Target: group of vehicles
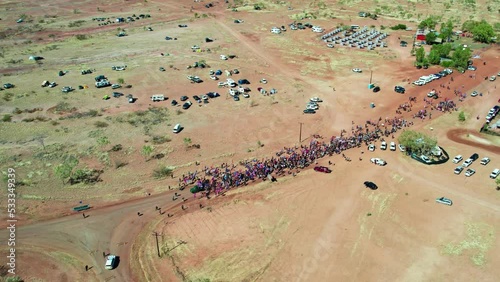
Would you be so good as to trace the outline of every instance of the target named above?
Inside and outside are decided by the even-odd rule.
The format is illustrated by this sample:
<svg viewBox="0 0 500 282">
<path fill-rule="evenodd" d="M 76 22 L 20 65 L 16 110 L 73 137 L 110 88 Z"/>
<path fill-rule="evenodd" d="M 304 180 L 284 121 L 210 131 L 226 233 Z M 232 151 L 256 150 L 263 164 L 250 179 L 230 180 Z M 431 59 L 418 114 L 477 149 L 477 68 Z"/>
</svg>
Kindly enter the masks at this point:
<svg viewBox="0 0 500 282">
<path fill-rule="evenodd" d="M 315 114 L 318 109 L 319 109 L 319 104 L 317 104 L 323 101 L 318 97 L 312 97 L 306 105 L 306 109 L 303 112 L 306 114 Z"/>
<path fill-rule="evenodd" d="M 486 122 L 489 123 L 495 118 L 500 111 L 500 106 L 496 105 L 490 109 L 486 117 Z"/>
<path fill-rule="evenodd" d="M 476 153 L 474 153 L 460 165 L 454 169 L 454 173 L 458 175 L 462 173 L 461 172 L 465 170 L 465 175 L 466 177 L 470 177 L 476 173 L 476 170 L 472 168 L 469 168 L 473 163 L 474 162 L 479 159 L 479 155 Z M 453 158 L 452 163 L 456 164 L 460 163 L 463 159 L 463 155 L 458 155 Z M 490 175 L 490 178 L 495 179 L 500 173 L 500 169 L 494 169 Z M 490 163 L 491 160 L 487 157 L 483 157 L 480 161 L 480 164 L 485 166 Z"/>
<path fill-rule="evenodd" d="M 421 77 L 417 80 L 413 82 L 414 85 L 421 86 L 446 76 L 454 72 L 450 69 L 446 68 L 444 70 L 434 74 L 431 74 L 427 76 L 423 76 Z"/>
<path fill-rule="evenodd" d="M 396 143 L 391 141 L 389 147 L 391 151 L 396 151 Z M 386 141 L 382 141 L 380 147 L 381 150 L 386 150 L 387 148 L 387 143 Z M 368 150 L 372 152 L 375 151 L 375 145 L 373 144 L 371 144 L 368 146 Z M 403 152 L 407 151 L 406 150 L 406 148 L 401 144 L 398 145 L 400 151 Z"/>
</svg>

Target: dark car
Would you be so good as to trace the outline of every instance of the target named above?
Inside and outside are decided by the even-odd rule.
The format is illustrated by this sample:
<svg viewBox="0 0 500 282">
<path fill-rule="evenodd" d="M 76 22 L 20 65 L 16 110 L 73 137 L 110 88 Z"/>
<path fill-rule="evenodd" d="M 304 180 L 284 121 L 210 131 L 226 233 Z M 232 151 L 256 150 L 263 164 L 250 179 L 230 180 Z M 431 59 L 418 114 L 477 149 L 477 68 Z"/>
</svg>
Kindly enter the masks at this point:
<svg viewBox="0 0 500 282">
<path fill-rule="evenodd" d="M 394 91 L 398 93 L 403 94 L 405 93 L 405 88 L 401 86 L 395 86 Z"/>
<path fill-rule="evenodd" d="M 380 91 L 381 90 L 379 86 L 377 86 L 373 88 L 373 92 L 375 92 L 375 93 Z"/>
<path fill-rule="evenodd" d="M 201 99 L 199 96 L 195 95 L 194 94 L 193 99 L 196 101 L 202 100 Z"/>
<path fill-rule="evenodd" d="M 188 97 L 186 96 L 181 96 L 180 99 L 180 101 L 184 101 L 188 100 Z"/>
<path fill-rule="evenodd" d="M 209 98 L 215 98 L 221 96 L 216 92 L 208 92 L 207 95 Z"/>
<path fill-rule="evenodd" d="M 179 103 L 175 100 L 172 100 L 171 103 L 172 106 L 175 106 Z"/>
<path fill-rule="evenodd" d="M 238 84 L 242 85 L 245 84 L 250 84 L 250 82 L 246 79 L 240 79 L 239 81 L 238 79 Z"/>
<path fill-rule="evenodd" d="M 235 95 L 233 98 L 234 101 L 239 101 L 240 100 L 238 95 Z"/>
<path fill-rule="evenodd" d="M 165 40 L 177 40 L 177 38 L 174 38 L 167 36 L 166 35 Z"/>
<path fill-rule="evenodd" d="M 475 154 L 471 155 L 470 159 L 474 161 L 476 161 L 479 157 L 480 156 L 476 153 L 473 153 Z"/>
<path fill-rule="evenodd" d="M 124 96 L 124 94 L 119 92 L 113 92 L 113 97 L 118 98 L 122 96 Z"/>
<path fill-rule="evenodd" d="M 184 24 L 180 24 L 179 26 L 178 24 L 178 27 L 183 28 L 189 27 L 188 26 Z"/>
<path fill-rule="evenodd" d="M 333 171 L 331 170 L 327 167 L 323 166 L 316 166 L 315 168 L 314 166 L 314 170 L 318 172 L 326 173 L 330 173 Z"/>
<path fill-rule="evenodd" d="M 189 100 L 188 102 L 184 103 L 182 107 L 182 108 L 186 110 L 187 109 L 189 109 L 192 104 Z"/>
<path fill-rule="evenodd" d="M 317 112 L 315 110 L 311 109 L 305 109 L 303 112 L 306 114 L 314 114 Z"/>
<path fill-rule="evenodd" d="M 3 85 L 5 89 L 15 88 L 14 87 L 14 85 L 10 83 L 6 83 Z"/>
<path fill-rule="evenodd" d="M 370 181 L 365 181 L 364 184 L 366 187 L 372 190 L 374 190 L 378 189 L 378 186 L 374 183 Z"/>
</svg>

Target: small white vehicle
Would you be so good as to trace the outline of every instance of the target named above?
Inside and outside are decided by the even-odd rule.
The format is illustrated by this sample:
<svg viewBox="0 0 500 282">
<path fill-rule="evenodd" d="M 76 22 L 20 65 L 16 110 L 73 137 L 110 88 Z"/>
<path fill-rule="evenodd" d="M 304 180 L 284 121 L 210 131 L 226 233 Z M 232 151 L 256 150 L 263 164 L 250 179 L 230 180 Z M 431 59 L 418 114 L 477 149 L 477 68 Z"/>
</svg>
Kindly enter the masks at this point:
<svg viewBox="0 0 500 282">
<path fill-rule="evenodd" d="M 475 97 L 478 96 L 479 93 L 477 91 L 473 91 L 470 95 L 471 97 Z"/>
<path fill-rule="evenodd" d="M 497 175 L 500 175 L 500 169 L 494 169 L 491 173 L 489 177 L 493 179 L 495 179 L 499 176 Z"/>
<path fill-rule="evenodd" d="M 398 145 L 400 151 L 403 152 L 407 151 L 406 150 L 405 146 L 401 144 Z"/>
<path fill-rule="evenodd" d="M 481 159 L 480 164 L 483 165 L 487 165 L 490 161 L 491 160 L 487 157 L 483 157 L 485 158 Z"/>
<path fill-rule="evenodd" d="M 383 159 L 377 158 L 372 158 L 371 157 L 370 162 L 380 166 L 385 166 L 387 164 Z"/>
<path fill-rule="evenodd" d="M 221 87 L 223 87 L 227 85 L 227 83 L 225 82 L 218 82 L 218 86 Z"/>
<path fill-rule="evenodd" d="M 426 163 L 430 163 L 431 161 L 427 156 L 423 155 L 421 155 L 420 158 Z"/>
<path fill-rule="evenodd" d="M 362 70 L 358 68 L 355 68 L 351 70 L 354 72 L 357 73 L 362 73 Z"/>
<path fill-rule="evenodd" d="M 201 98 L 203 100 L 208 100 L 209 97 L 206 95 L 202 95 Z"/>
<path fill-rule="evenodd" d="M 444 204 L 450 206 L 452 205 L 452 200 L 444 197 L 440 197 L 442 198 L 437 198 L 436 201 L 438 203 Z"/>
<path fill-rule="evenodd" d="M 391 151 L 395 151 L 396 150 L 396 146 L 395 142 L 390 142 L 390 149 Z"/>
<path fill-rule="evenodd" d="M 228 60 L 228 57 L 225 55 L 220 55 L 220 59 L 223 60 Z"/>
<path fill-rule="evenodd" d="M 260 83 L 265 84 L 267 84 L 267 80 L 264 78 L 263 77 L 260 81 Z"/>
<path fill-rule="evenodd" d="M 209 77 L 213 80 L 217 80 L 220 79 L 216 76 L 212 75 Z"/>
<path fill-rule="evenodd" d="M 464 170 L 463 166 L 459 166 L 454 169 L 454 173 L 458 175 Z"/>
<path fill-rule="evenodd" d="M 383 141 L 380 146 L 381 151 L 382 150 L 386 150 L 387 148 L 387 143 L 384 141 Z"/>
<path fill-rule="evenodd" d="M 306 107 L 306 109 L 318 110 L 319 108 L 320 107 L 316 104 L 307 104 Z"/>
<path fill-rule="evenodd" d="M 241 95 L 245 98 L 249 98 L 251 96 L 247 93 L 245 92 Z"/>
<path fill-rule="evenodd" d="M 370 144 L 368 147 L 368 150 L 372 152 L 375 151 L 375 145 L 374 144 Z"/>
<path fill-rule="evenodd" d="M 496 80 L 496 76 L 492 76 L 488 79 L 491 81 L 495 81 Z"/>
<path fill-rule="evenodd" d="M 463 160 L 463 159 L 462 155 L 457 155 L 457 157 L 456 155 L 452 161 L 455 165 L 456 164 Z"/>
<path fill-rule="evenodd" d="M 465 175 L 467 177 L 469 177 L 475 174 L 476 171 L 473 169 L 470 168 L 466 170 Z"/>
<path fill-rule="evenodd" d="M 228 91 L 231 96 L 235 96 L 237 93 L 237 91 L 233 89 L 229 89 Z"/>
<path fill-rule="evenodd" d="M 177 133 L 176 134 L 180 132 L 181 130 L 182 132 L 183 126 L 182 128 L 181 124 L 176 124 L 173 129 L 173 133 Z"/>
<path fill-rule="evenodd" d="M 154 102 L 164 101 L 165 100 L 165 96 L 163 95 L 153 95 L 152 97 L 151 95 L 151 100 Z"/>
<path fill-rule="evenodd" d="M 473 160 L 472 159 L 468 159 L 464 161 L 463 166 L 464 167 L 469 167 L 473 162 Z"/>
<path fill-rule="evenodd" d="M 309 99 L 311 100 L 309 101 L 317 103 L 319 102 L 323 102 L 322 101 L 319 97 L 313 97 Z"/>
<path fill-rule="evenodd" d="M 117 257 L 114 255 L 110 255 L 106 257 L 105 269 L 110 270 L 114 269 L 116 266 L 117 261 Z"/>
</svg>

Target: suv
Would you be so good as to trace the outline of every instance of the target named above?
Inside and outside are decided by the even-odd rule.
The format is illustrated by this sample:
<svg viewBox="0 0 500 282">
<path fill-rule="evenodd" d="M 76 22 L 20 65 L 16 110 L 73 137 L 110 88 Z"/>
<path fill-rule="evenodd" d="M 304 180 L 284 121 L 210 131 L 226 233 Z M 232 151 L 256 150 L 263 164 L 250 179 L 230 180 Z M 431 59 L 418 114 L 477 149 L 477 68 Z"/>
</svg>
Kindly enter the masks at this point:
<svg viewBox="0 0 500 282">
<path fill-rule="evenodd" d="M 185 103 L 184 103 L 182 107 L 182 108 L 186 110 L 189 109 L 192 104 L 192 103 L 193 102 L 189 101 Z"/>
<path fill-rule="evenodd" d="M 500 169 L 494 169 L 491 173 L 489 177 L 493 179 L 495 179 L 500 173 Z"/>
<path fill-rule="evenodd" d="M 482 159 L 481 160 L 480 164 L 483 165 L 487 165 L 490 161 L 491 160 L 487 157 L 485 157 Z"/>
<path fill-rule="evenodd" d="M 456 164 L 463 160 L 463 157 L 460 155 L 458 155 L 451 161 Z"/>
<path fill-rule="evenodd" d="M 114 269 L 116 266 L 117 260 L 117 256 L 113 255 L 108 255 L 110 256 L 107 256 L 105 265 L 105 269 L 110 270 Z"/>
<path fill-rule="evenodd" d="M 480 156 L 476 153 L 472 154 L 470 158 L 472 161 L 476 161 L 479 157 Z"/>
<path fill-rule="evenodd" d="M 403 94 L 405 93 L 405 88 L 401 86 L 395 86 L 394 89 L 394 91 L 398 93 Z"/>
<path fill-rule="evenodd" d="M 386 150 L 387 149 L 387 145 L 385 141 L 383 141 L 380 146 L 381 151 L 382 150 Z"/>
</svg>

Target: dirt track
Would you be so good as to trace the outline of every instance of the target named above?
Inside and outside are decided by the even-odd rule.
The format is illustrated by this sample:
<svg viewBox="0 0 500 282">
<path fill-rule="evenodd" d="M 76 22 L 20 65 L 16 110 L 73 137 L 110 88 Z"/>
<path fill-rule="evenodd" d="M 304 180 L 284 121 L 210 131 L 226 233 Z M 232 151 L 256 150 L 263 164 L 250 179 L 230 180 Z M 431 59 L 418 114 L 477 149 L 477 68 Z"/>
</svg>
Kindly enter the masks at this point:
<svg viewBox="0 0 500 282">
<path fill-rule="evenodd" d="M 476 136 L 479 135 L 476 130 L 464 129 L 459 129 L 453 129 L 448 131 L 446 135 L 451 140 L 458 143 L 474 147 L 478 147 L 496 154 L 500 154 L 500 147 L 495 145 L 489 145 L 478 142 L 476 142 L 472 140 L 467 138 L 467 135 L 472 135 Z"/>
</svg>

